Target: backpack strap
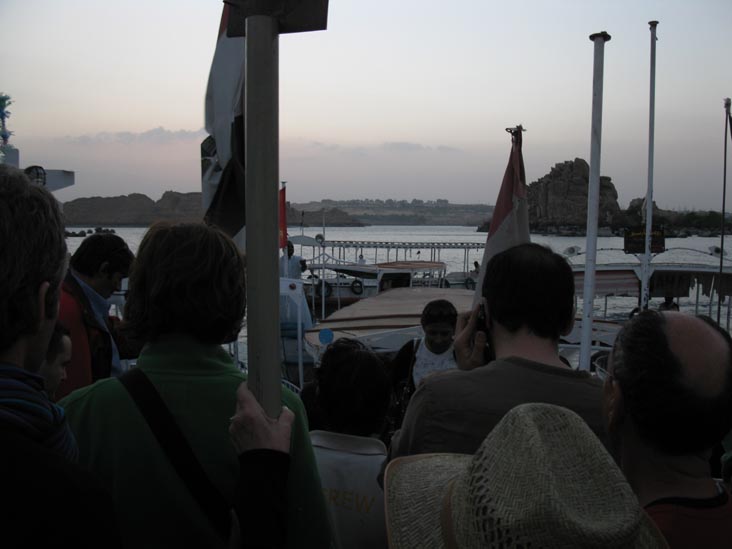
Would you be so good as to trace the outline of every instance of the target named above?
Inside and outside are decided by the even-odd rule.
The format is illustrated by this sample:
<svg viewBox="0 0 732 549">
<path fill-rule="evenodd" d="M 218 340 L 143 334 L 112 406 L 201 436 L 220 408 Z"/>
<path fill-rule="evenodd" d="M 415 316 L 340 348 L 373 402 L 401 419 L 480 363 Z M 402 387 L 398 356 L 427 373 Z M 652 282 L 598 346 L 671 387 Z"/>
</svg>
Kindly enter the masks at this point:
<svg viewBox="0 0 732 549">
<path fill-rule="evenodd" d="M 131 369 L 118 379 L 129 393 L 170 462 L 200 507 L 222 539 L 228 540 L 230 536 L 231 520 L 231 507 L 214 484 L 210 480 L 161 397 L 150 380 L 138 367 Z"/>
</svg>

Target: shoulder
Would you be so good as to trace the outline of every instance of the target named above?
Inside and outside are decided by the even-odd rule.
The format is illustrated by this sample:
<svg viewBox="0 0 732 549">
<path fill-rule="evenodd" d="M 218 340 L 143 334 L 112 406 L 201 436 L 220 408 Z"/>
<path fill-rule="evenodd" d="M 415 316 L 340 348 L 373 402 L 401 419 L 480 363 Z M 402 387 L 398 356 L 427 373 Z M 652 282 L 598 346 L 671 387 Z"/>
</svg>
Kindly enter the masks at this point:
<svg viewBox="0 0 732 549">
<path fill-rule="evenodd" d="M 117 378 L 106 378 L 98 381 L 91 385 L 75 390 L 67 396 L 60 400 L 58 404 L 66 410 L 67 416 L 72 415 L 78 410 L 86 406 L 101 402 L 114 402 L 126 398 L 126 391 Z"/>
</svg>

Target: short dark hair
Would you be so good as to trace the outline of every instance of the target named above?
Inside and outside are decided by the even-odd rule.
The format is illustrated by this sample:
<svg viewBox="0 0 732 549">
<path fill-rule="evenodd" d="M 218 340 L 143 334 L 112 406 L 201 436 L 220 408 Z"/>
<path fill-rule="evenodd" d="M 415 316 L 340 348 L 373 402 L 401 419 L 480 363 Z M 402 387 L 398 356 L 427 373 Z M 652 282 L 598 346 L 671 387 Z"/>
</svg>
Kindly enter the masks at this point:
<svg viewBox="0 0 732 549">
<path fill-rule="evenodd" d="M 130 272 L 129 289 L 124 312 L 123 331 L 133 340 L 140 343 L 152 341 L 165 334 L 187 334 L 203 343 L 220 344 L 234 340 L 241 328 L 246 306 L 246 285 L 245 260 L 230 237 L 217 228 L 195 223 L 179 224 L 155 223 L 143 237 Z"/>
<path fill-rule="evenodd" d="M 37 297 L 38 287 L 44 282 L 49 282 L 50 287 L 46 295 L 45 304 L 47 318 L 52 318 L 56 315 L 59 297 L 59 289 L 65 266 L 67 252 L 62 215 L 55 199 L 45 188 L 32 183 L 21 170 L 7 165 L 0 164 L 0 351 L 6 350 L 23 337 L 35 333 L 39 321 Z"/>
<path fill-rule="evenodd" d="M 639 313 L 626 323 L 618 335 L 613 350 L 612 374 L 620 384 L 625 410 L 633 421 L 641 437 L 659 451 L 672 455 L 692 454 L 712 448 L 732 429 L 732 338 L 709 317 L 698 316 L 724 337 L 729 349 L 727 360 L 728 365 L 723 386 L 717 396 L 710 398 L 698 395 L 685 381 L 683 366 L 670 348 L 664 315 L 657 311 L 647 310 Z"/>
<path fill-rule="evenodd" d="M 108 262 L 108 274 L 121 273 L 126 276 L 129 272 L 130 267 L 134 257 L 128 246 L 122 238 L 115 234 L 109 233 L 96 233 L 86 237 L 71 258 L 71 267 L 76 271 L 84 275 L 92 277 L 96 275 L 103 263 Z"/>
<path fill-rule="evenodd" d="M 70 337 L 70 333 L 64 326 L 59 323 L 57 323 L 54 327 L 51 337 L 49 341 L 48 348 L 46 355 L 46 361 L 50 363 L 54 361 L 63 350 L 63 346 L 62 342 L 64 336 Z"/>
<path fill-rule="evenodd" d="M 491 320 L 495 320 L 512 333 L 525 326 L 534 334 L 540 337 L 558 340 L 562 331 L 570 326 L 574 311 L 574 278 L 572 270 L 564 257 L 539 244 L 527 243 L 510 248 L 492 257 L 487 264 L 482 293 L 486 301 Z"/>
<path fill-rule="evenodd" d="M 361 436 L 368 436 L 380 432 L 383 427 L 391 398 L 391 385 L 383 361 L 372 351 L 359 341 L 347 338 L 342 338 L 329 345 L 322 357 L 320 366 L 317 372 L 317 403 L 319 408 L 325 415 L 324 420 L 329 430 L 346 434 Z"/>
<path fill-rule="evenodd" d="M 438 299 L 430 302 L 425 306 L 422 312 L 420 321 L 422 326 L 439 323 L 447 323 L 454 327 L 456 324 L 458 314 L 456 308 L 450 301 L 443 299 Z"/>
</svg>

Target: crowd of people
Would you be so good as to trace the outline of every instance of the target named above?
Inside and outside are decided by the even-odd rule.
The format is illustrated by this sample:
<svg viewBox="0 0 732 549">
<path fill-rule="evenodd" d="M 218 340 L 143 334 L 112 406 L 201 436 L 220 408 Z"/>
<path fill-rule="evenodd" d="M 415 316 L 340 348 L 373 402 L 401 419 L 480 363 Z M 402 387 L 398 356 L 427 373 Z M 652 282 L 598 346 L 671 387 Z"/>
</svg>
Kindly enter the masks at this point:
<svg viewBox="0 0 732 549">
<path fill-rule="evenodd" d="M 89 236 L 70 258 L 65 245 L 62 215 L 54 198 L 17 169 L 0 165 L 0 466 L 4 472 L 1 520 L 4 547 L 34 547 L 60 543 L 75 547 L 310 547 L 314 548 L 445 547 L 728 547 L 732 538 L 732 502 L 729 490 L 730 460 L 719 463 L 720 448 L 732 429 L 732 339 L 708 317 L 687 315 L 674 310 L 639 312 L 624 325 L 604 365 L 594 373 L 572 369 L 559 354 L 559 340 L 573 328 L 575 281 L 566 259 L 545 247 L 526 243 L 493 256 L 487 265 L 481 301 L 468 315 L 459 315 L 449 300 L 428 303 L 420 319 L 425 337 L 409 342 L 391 359 L 379 356 L 356 339 L 338 339 L 325 350 L 313 381 L 297 395 L 283 388 L 281 416 L 269 418 L 246 386 L 246 376 L 221 345 L 236 338 L 246 313 L 246 261 L 228 235 L 205 224 L 156 224 L 147 231 L 135 257 L 121 238 L 111 234 Z M 107 298 L 129 278 L 123 321 L 110 317 Z M 136 359 L 136 367 L 125 371 L 122 360 Z M 290 270 L 303 272 L 298 257 Z"/>
</svg>

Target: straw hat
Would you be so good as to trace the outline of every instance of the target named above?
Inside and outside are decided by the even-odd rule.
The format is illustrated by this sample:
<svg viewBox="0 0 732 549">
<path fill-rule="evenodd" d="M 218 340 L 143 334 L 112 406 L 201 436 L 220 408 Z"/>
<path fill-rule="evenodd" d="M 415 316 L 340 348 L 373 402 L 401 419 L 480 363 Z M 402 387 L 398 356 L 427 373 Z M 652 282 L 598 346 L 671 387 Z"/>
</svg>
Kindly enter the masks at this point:
<svg viewBox="0 0 732 549">
<path fill-rule="evenodd" d="M 390 547 L 401 548 L 541 548 L 668 548 L 663 537 L 639 505 L 633 492 L 611 457 L 583 420 L 571 410 L 547 404 L 525 404 L 512 409 L 486 438 L 474 456 L 458 454 L 425 454 L 396 459 L 387 466 L 385 477 L 386 516 Z"/>
</svg>

